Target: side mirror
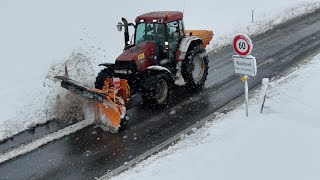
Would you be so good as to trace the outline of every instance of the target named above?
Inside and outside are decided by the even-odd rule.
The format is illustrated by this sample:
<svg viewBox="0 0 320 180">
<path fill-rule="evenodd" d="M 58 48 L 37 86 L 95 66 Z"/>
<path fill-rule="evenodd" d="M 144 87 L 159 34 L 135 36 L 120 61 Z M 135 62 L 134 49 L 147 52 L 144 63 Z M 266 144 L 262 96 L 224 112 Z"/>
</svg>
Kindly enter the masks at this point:
<svg viewBox="0 0 320 180">
<path fill-rule="evenodd" d="M 123 25 L 121 22 L 118 22 L 117 27 L 118 31 L 120 31 L 121 33 Z"/>
</svg>

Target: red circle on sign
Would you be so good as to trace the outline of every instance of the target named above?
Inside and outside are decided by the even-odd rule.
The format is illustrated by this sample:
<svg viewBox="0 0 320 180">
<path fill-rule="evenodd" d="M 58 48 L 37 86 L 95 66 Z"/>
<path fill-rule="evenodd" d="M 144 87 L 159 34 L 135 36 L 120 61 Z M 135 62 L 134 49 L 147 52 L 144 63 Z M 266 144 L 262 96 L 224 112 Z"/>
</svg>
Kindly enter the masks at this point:
<svg viewBox="0 0 320 180">
<path fill-rule="evenodd" d="M 245 35 L 241 34 L 240 34 L 236 36 L 235 37 L 233 41 L 233 47 L 237 54 L 239 54 L 241 56 L 245 56 L 249 55 L 252 49 L 252 43 L 249 37 Z"/>
</svg>

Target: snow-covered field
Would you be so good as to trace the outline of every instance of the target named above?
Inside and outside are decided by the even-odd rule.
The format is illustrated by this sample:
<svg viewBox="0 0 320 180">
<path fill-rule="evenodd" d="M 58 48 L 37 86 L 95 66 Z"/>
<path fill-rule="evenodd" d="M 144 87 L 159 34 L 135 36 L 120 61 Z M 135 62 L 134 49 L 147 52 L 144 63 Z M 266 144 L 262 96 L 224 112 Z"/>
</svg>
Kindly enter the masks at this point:
<svg viewBox="0 0 320 180">
<path fill-rule="evenodd" d="M 293 73 L 271 83 L 269 89 L 268 96 L 263 114 L 260 114 L 258 106 L 259 94 L 255 93 L 251 96 L 249 118 L 246 117 L 243 105 L 228 114 L 218 116 L 213 122 L 208 122 L 205 127 L 197 130 L 193 134 L 185 136 L 178 143 L 140 163 L 135 167 L 112 179 L 114 180 L 135 179 L 144 180 L 155 179 L 211 179 L 228 180 L 232 179 L 243 180 L 281 180 L 285 179 L 296 180 L 301 179 L 316 180 L 320 179 L 320 142 L 320 110 L 319 106 L 320 88 L 317 79 L 320 75 L 320 54 L 310 62 Z"/>
<path fill-rule="evenodd" d="M 54 117 L 69 116 L 72 109 L 72 116 L 81 116 L 82 107 L 66 91 L 59 87 L 59 83 L 53 80 L 53 76 L 63 74 L 63 65 L 65 61 L 68 65 L 71 77 L 79 80 L 88 84 L 93 84 L 94 78 L 99 70 L 98 64 L 102 62 L 113 62 L 117 55 L 122 51 L 123 43 L 123 34 L 116 31 L 116 24 L 123 17 L 127 17 L 129 21 L 133 21 L 136 16 L 146 12 L 160 10 L 185 10 L 185 24 L 188 29 L 214 29 L 216 38 L 208 49 L 217 49 L 229 43 L 234 33 L 241 32 L 251 34 L 262 32 L 281 22 L 310 11 L 319 7 L 319 2 L 315 0 L 304 1 L 288 0 L 279 1 L 271 0 L 267 2 L 248 0 L 236 2 L 231 0 L 222 1 L 196 1 L 186 0 L 185 6 L 183 1 L 149 1 L 145 0 L 129 1 L 97 1 L 73 0 L 68 1 L 60 0 L 53 1 L 35 0 L 24 1 L 20 0 L 1 0 L 0 5 L 0 20 L 1 24 L 0 33 L 0 64 L 0 140 L 13 135 L 25 129 L 47 121 Z M 251 22 L 251 13 L 254 9 L 254 23 Z M 74 104 L 78 105 L 74 113 Z"/>
</svg>

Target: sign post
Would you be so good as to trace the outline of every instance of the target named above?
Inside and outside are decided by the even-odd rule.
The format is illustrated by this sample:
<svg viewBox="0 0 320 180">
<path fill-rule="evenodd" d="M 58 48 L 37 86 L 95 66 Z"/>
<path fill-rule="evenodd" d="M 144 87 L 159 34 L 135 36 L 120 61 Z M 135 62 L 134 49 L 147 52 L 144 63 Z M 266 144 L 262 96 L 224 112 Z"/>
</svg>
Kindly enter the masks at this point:
<svg viewBox="0 0 320 180">
<path fill-rule="evenodd" d="M 236 74 L 240 74 L 242 76 L 240 80 L 244 81 L 245 89 L 245 99 L 246 111 L 246 115 L 248 118 L 248 76 L 256 76 L 257 70 L 256 60 L 255 57 L 250 55 L 251 51 L 252 51 L 253 45 L 251 40 L 247 35 L 241 34 L 239 34 L 234 37 L 233 43 L 233 47 L 235 51 L 238 55 L 233 55 L 233 59 L 235 71 Z"/>
</svg>

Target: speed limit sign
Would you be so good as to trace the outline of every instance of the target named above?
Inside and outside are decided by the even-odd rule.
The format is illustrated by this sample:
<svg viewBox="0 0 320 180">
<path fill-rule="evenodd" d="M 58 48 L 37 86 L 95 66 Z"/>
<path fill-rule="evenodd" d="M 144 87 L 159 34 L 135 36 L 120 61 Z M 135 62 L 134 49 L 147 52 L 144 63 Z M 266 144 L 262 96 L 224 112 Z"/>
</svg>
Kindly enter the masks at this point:
<svg viewBox="0 0 320 180">
<path fill-rule="evenodd" d="M 239 34 L 234 37 L 233 43 L 233 47 L 235 51 L 238 55 L 233 55 L 233 59 L 235 71 L 236 75 L 237 74 L 243 75 L 242 76 L 241 80 L 245 82 L 245 95 L 246 113 L 247 118 L 248 116 L 248 89 L 249 91 L 248 84 L 248 76 L 255 76 L 257 72 L 257 68 L 256 61 L 255 57 L 250 55 L 251 51 L 252 51 L 253 45 L 251 40 L 247 35 L 241 34 Z"/>
<path fill-rule="evenodd" d="M 233 45 L 235 52 L 241 56 L 247 56 L 251 53 L 253 46 L 251 39 L 246 35 L 242 34 L 237 34 L 239 35 L 236 35 L 233 41 Z"/>
</svg>

